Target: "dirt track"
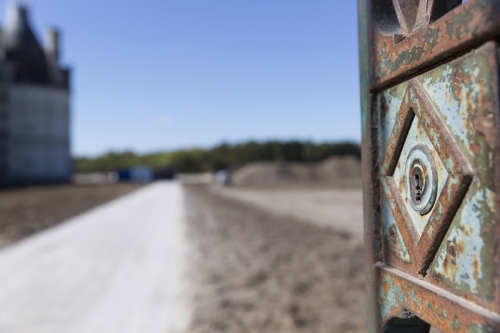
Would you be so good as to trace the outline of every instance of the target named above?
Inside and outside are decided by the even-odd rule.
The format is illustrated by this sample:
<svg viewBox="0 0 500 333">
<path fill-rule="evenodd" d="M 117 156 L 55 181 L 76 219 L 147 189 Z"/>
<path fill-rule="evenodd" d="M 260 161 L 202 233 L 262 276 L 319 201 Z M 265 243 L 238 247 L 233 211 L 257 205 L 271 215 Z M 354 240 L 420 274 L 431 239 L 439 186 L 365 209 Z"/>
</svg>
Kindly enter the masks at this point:
<svg viewBox="0 0 500 333">
<path fill-rule="evenodd" d="M 239 202 L 227 200 L 211 193 L 205 187 L 186 187 L 187 220 L 188 236 L 193 242 L 191 254 L 191 278 L 196 286 L 193 290 L 194 318 L 190 332 L 364 332 L 364 272 L 362 246 L 351 241 L 349 235 L 318 227 L 290 218 L 280 217 Z"/>
<path fill-rule="evenodd" d="M 347 233 L 353 236 L 353 241 L 363 243 L 363 226 L 362 193 L 361 189 L 307 188 L 297 186 L 286 189 L 264 188 L 246 188 L 211 186 L 209 191 L 222 197 L 246 203 L 275 215 L 293 218 L 335 231 Z"/>
</svg>

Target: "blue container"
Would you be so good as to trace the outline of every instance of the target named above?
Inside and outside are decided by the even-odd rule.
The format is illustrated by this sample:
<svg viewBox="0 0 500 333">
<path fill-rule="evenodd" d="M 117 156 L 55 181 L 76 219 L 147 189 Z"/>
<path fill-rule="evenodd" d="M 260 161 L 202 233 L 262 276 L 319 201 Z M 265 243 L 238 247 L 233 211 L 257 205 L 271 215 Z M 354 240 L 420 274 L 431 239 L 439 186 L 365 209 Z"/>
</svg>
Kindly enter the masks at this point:
<svg viewBox="0 0 500 333">
<path fill-rule="evenodd" d="M 118 176 L 118 180 L 121 181 L 130 181 L 131 177 L 131 174 L 129 169 L 122 169 L 117 171 Z"/>
</svg>

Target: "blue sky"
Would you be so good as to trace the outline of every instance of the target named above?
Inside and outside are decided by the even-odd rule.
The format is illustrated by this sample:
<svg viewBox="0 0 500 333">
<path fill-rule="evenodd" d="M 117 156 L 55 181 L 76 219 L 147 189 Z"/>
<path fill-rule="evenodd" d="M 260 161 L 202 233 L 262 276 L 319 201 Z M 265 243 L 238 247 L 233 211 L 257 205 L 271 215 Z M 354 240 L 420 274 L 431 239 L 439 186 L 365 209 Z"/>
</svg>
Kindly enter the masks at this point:
<svg viewBox="0 0 500 333">
<path fill-rule="evenodd" d="M 350 139 L 358 141 L 360 137 L 358 79 L 356 1 L 313 0 L 31 0 L 31 18 L 39 32 L 47 26 L 57 26 L 63 30 L 63 61 L 73 68 L 72 130 L 72 152 L 77 156 L 98 154 L 111 150 L 131 149 L 140 153 L 198 146 L 207 147 L 224 141 L 238 142 L 250 139 L 308 139 L 317 141 Z M 1 0 L 1 12 L 2 18 L 6 0 Z"/>
</svg>

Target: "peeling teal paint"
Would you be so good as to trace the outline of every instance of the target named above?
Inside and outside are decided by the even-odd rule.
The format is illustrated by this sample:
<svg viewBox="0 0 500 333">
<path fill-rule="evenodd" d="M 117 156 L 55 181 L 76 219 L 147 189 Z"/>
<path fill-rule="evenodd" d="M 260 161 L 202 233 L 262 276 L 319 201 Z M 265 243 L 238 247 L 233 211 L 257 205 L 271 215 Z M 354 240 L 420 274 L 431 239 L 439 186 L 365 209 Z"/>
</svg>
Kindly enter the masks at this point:
<svg viewBox="0 0 500 333">
<path fill-rule="evenodd" d="M 461 324 L 459 317 L 455 314 L 454 319 L 451 325 L 453 330 L 456 331 L 460 328 Z"/>
<path fill-rule="evenodd" d="M 388 203 L 385 197 L 382 201 L 382 214 L 384 233 L 385 238 L 388 246 L 392 253 L 404 262 L 410 262 L 410 257 L 407 249 L 405 245 L 399 229 L 395 223 L 394 217 Z M 395 233 L 395 235 L 391 237 L 391 228 Z M 395 238 L 396 243 L 395 245 L 393 240 Z"/>
<path fill-rule="evenodd" d="M 495 330 L 488 326 L 478 323 L 472 323 L 474 324 L 470 324 L 467 328 L 467 332 L 470 333 L 494 333 L 495 331 Z"/>
<path fill-rule="evenodd" d="M 462 209 L 458 213 L 456 220 L 461 222 L 461 224 L 457 224 L 449 231 L 436 259 L 433 270 L 447 281 L 462 290 L 466 290 L 477 294 L 484 284 L 483 278 L 484 278 L 483 266 L 485 246 L 482 232 L 485 220 L 485 211 L 491 210 L 494 206 L 495 195 L 487 189 L 475 188 L 474 194 L 469 195 L 464 202 Z M 455 258 L 450 258 L 445 244 L 454 244 L 458 249 Z"/>
<path fill-rule="evenodd" d="M 401 288 L 397 285 L 395 285 L 389 277 L 384 277 L 380 290 L 381 308 L 382 317 L 385 318 L 392 312 L 392 307 L 403 307 L 406 303 L 406 296 Z M 385 289 L 384 286 L 389 286 L 388 291 L 386 287 Z"/>
<path fill-rule="evenodd" d="M 407 86 L 407 82 L 394 88 L 388 90 L 378 95 L 377 103 L 379 111 L 382 110 L 382 104 L 385 103 L 386 104 L 385 108 L 386 110 L 382 115 L 382 111 L 379 121 L 379 129 L 380 155 L 382 159 L 385 153 L 385 148 L 387 145 L 397 119 L 396 116 L 400 108 L 403 101 L 404 95 Z"/>
<path fill-rule="evenodd" d="M 480 51 L 476 51 L 470 53 L 459 61 L 447 64 L 422 75 L 421 80 L 423 86 L 431 96 L 437 110 L 447 126 L 451 134 L 455 136 L 462 149 L 470 158 L 474 155 L 471 150 L 470 143 L 475 141 L 476 133 L 472 130 L 471 117 L 475 110 L 471 109 L 473 104 L 476 109 L 482 104 L 484 99 L 488 99 L 492 94 L 490 86 L 482 83 L 492 81 L 490 66 L 488 62 L 488 56 Z"/>
<path fill-rule="evenodd" d="M 387 45 L 385 45 L 379 49 L 379 56 L 382 60 L 381 64 L 377 68 L 377 77 L 383 77 L 387 75 L 387 72 L 393 73 L 404 65 L 409 65 L 416 61 L 420 60 L 425 55 L 432 52 L 438 41 L 439 33 L 439 29 L 435 28 L 428 28 L 423 38 L 422 45 L 414 45 L 410 50 L 406 49 L 399 53 L 394 60 L 389 56 L 387 56 Z"/>
<path fill-rule="evenodd" d="M 413 290 L 410 290 L 410 295 L 412 299 L 415 304 L 416 309 L 417 308 L 420 308 L 420 302 L 418 298 L 416 296 Z"/>
<path fill-rule="evenodd" d="M 485 84 L 492 79 L 491 65 L 488 61 L 489 50 L 484 51 L 485 46 L 458 59 L 428 72 L 417 78 L 431 99 L 440 118 L 451 136 L 447 138 L 429 128 L 431 120 L 414 118 L 393 176 L 395 183 L 400 189 L 401 197 L 407 208 L 402 214 L 409 217 L 414 223 L 415 230 L 420 234 L 428 227 L 428 232 L 431 237 L 437 226 L 438 219 L 449 209 L 437 202 L 431 213 L 437 213 L 432 221 L 427 220 L 431 214 L 420 216 L 406 203 L 408 198 L 402 181 L 405 176 L 405 152 L 416 144 L 421 142 L 433 152 L 432 142 L 442 142 L 453 145 L 457 144 L 475 171 L 474 182 L 470 187 L 430 268 L 433 275 L 443 282 L 443 287 L 461 292 L 469 292 L 486 299 L 492 297 L 494 274 L 494 268 L 482 265 L 483 261 L 493 262 L 493 257 L 495 240 L 492 231 L 497 219 L 495 207 L 496 195 L 492 190 L 494 186 L 494 143 L 487 142 L 487 135 L 479 131 L 475 123 L 477 108 L 482 108 L 485 115 L 492 112 L 485 106 L 492 97 L 491 85 Z M 397 121 L 396 117 L 403 99 L 416 99 L 415 94 L 410 89 L 410 94 L 403 94 L 409 84 L 403 83 L 379 94 L 379 109 L 384 98 L 386 105 L 385 111 L 379 122 L 381 153 L 380 158 L 383 159 L 387 143 Z M 455 159 L 450 155 L 439 156 L 435 153 L 434 158 L 437 165 L 439 184 L 438 197 L 443 190 L 449 198 L 453 195 L 452 191 L 459 183 L 459 178 L 449 174 L 451 169 L 461 173 L 461 166 L 454 164 Z M 394 223 L 392 213 L 388 213 L 384 222 L 386 242 L 390 241 L 388 231 Z M 447 245 L 456 243 L 456 258 L 450 258 Z M 418 123 L 429 130 L 418 132 Z M 388 204 L 394 209 L 396 203 L 391 199 Z M 411 103 L 417 108 L 421 108 L 421 103 Z M 407 256 L 400 253 L 399 257 L 408 260 Z M 449 187 L 444 188 L 444 183 L 447 179 Z M 399 229 L 397 233 L 398 245 L 400 236 Z M 468 235 L 463 229 L 467 229 Z"/>
<path fill-rule="evenodd" d="M 446 31 L 447 35 L 452 36 L 457 39 L 460 39 L 464 33 L 469 35 L 470 30 L 468 29 L 464 29 L 462 28 L 467 27 L 462 23 L 464 22 L 468 22 L 472 20 L 474 15 L 470 12 L 466 12 L 462 15 L 454 15 L 452 19 L 446 26 Z"/>
<path fill-rule="evenodd" d="M 384 113 L 376 112 L 373 122 L 366 125 L 377 137 L 372 151 L 380 155 L 364 159 L 380 166 L 385 154 L 390 135 L 398 125 L 397 114 L 403 98 L 397 89 L 404 91 L 407 87 L 397 83 L 414 76 L 422 84 L 447 131 L 442 131 L 440 126 L 427 132 L 428 142 L 441 144 L 437 149 L 441 164 L 437 169 L 447 173 L 438 177 L 448 180 L 447 187 L 438 189 L 443 200 L 434 207 L 432 219 L 414 227 L 421 234 L 427 225 L 429 236 L 439 239 L 427 239 L 412 250 L 425 256 L 409 257 L 391 211 L 401 203 L 389 197 L 385 202 L 387 192 L 381 194 L 382 206 L 370 207 L 369 213 L 377 214 L 374 219 L 379 227 L 379 207 L 382 212 L 382 230 L 376 229 L 376 234 L 367 234 L 367 242 L 370 246 L 370 235 L 379 246 L 378 237 L 383 236 L 382 248 L 375 248 L 371 264 L 380 260 L 379 254 L 391 253 L 391 236 L 400 256 L 416 264 L 409 269 L 389 255 L 391 262 L 386 263 L 422 279 L 418 285 L 425 289 L 425 284 L 432 284 L 444 293 L 449 292 L 489 310 L 496 310 L 498 291 L 495 287 L 498 282 L 498 242 L 497 211 L 498 207 L 495 161 L 498 157 L 498 63 L 498 21 L 500 6 L 497 0 L 473 0 L 456 10 L 457 15 L 450 13 L 406 39 L 399 39 L 393 44 L 390 36 L 379 36 L 375 27 L 367 27 L 368 21 L 362 22 L 371 53 L 361 52 L 369 61 L 370 77 L 371 91 L 376 94 L 378 111 L 385 107 Z M 377 317 L 371 321 L 370 332 L 380 331 L 382 324 L 379 317 L 399 315 L 402 308 L 411 309 L 415 313 L 422 309 L 419 317 L 438 326 L 445 331 L 466 332 L 493 332 L 488 322 L 498 327 L 498 321 L 483 312 L 477 317 L 462 310 L 468 304 L 458 302 L 453 306 L 449 306 L 451 299 L 438 292 L 429 296 L 419 288 L 408 290 L 411 283 L 401 283 L 398 279 L 404 280 L 405 276 L 382 277 L 382 282 L 369 270 L 371 296 L 379 302 L 381 312 L 373 311 Z M 404 178 L 404 158 L 400 156 L 394 177 Z M 402 147 L 393 143 L 390 147 L 404 148 L 412 139 L 415 143 L 420 139 L 410 134 Z M 428 118 L 420 120 L 420 126 L 428 129 L 433 126 Z M 400 212 L 415 221 L 412 208 Z M 373 110 L 365 102 L 364 114 Z M 377 186 L 367 182 L 367 188 L 376 190 Z M 424 260 L 423 268 L 417 273 L 419 262 Z M 371 3 L 377 6 L 380 2 L 372 1 L 366 7 L 369 12 Z M 472 48 L 478 48 L 465 55 L 456 52 L 466 52 Z M 380 175 L 388 175 L 380 168 Z M 401 187 L 401 182 L 394 179 L 397 185 Z M 403 186 L 400 193 L 407 194 Z M 493 53 L 497 59 L 488 58 Z M 449 144 L 459 149 L 450 149 Z M 411 239 L 415 234 L 410 229 Z M 391 172 L 395 162 L 391 161 Z M 370 309 L 377 308 L 370 303 Z M 484 320 L 484 323 L 470 323 Z M 379 201 L 378 192 L 374 196 Z M 369 36 L 366 31 L 375 33 Z M 427 266 L 432 258 L 431 267 Z"/>
</svg>

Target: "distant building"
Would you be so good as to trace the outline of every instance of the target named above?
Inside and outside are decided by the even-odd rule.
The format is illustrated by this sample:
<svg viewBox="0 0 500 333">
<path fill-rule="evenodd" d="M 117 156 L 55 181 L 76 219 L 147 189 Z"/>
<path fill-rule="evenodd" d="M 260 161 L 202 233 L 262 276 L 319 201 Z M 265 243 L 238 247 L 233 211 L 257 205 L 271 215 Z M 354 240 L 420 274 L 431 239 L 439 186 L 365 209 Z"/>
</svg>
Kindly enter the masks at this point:
<svg viewBox="0 0 500 333">
<path fill-rule="evenodd" d="M 0 30 L 0 186 L 28 184 L 65 182 L 69 180 L 72 168 L 70 153 L 69 127 L 70 109 L 69 69 L 61 67 L 59 56 L 59 32 L 53 29 L 47 30 L 43 47 L 41 46 L 30 25 L 28 7 L 13 3 L 8 6 L 6 18 Z"/>
</svg>

